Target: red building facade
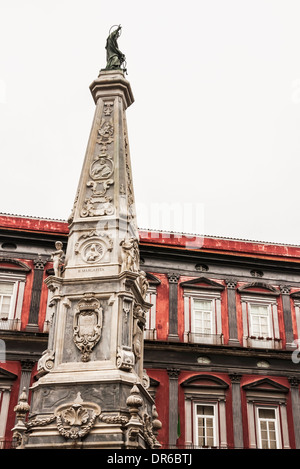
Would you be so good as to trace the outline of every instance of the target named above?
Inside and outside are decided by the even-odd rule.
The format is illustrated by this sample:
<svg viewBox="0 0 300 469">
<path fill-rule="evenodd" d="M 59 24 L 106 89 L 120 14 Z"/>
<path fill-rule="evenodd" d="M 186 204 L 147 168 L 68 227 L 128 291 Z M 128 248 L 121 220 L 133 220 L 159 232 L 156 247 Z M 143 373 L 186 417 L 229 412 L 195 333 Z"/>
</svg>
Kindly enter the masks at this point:
<svg viewBox="0 0 300 469">
<path fill-rule="evenodd" d="M 144 360 L 146 385 L 153 396 L 162 425 L 158 438 L 164 448 L 300 448 L 299 384 L 298 343 L 300 328 L 300 247 L 211 237 L 199 237 L 140 231 L 141 268 L 146 272 L 149 284 L 148 299 L 152 306 L 146 322 Z M 53 272 L 50 258 L 56 240 L 61 240 L 66 247 L 69 226 L 66 222 L 5 215 L 0 215 L 0 443 L 2 448 L 11 448 L 12 432 L 16 419 L 14 410 L 23 387 L 30 393 L 30 386 L 36 378 L 38 361 L 46 349 L 52 307 L 48 303 L 48 291 L 44 279 Z"/>
</svg>

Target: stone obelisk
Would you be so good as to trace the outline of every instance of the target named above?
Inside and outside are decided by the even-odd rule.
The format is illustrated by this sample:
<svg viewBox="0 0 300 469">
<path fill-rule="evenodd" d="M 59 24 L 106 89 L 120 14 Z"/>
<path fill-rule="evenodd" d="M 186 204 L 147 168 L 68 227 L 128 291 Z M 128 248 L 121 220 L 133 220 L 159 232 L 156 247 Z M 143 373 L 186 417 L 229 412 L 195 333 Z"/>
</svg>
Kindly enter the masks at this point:
<svg viewBox="0 0 300 469">
<path fill-rule="evenodd" d="M 146 302 L 147 280 L 139 265 L 139 244 L 134 201 L 134 195 L 125 111 L 134 101 L 130 85 L 126 78 L 123 66 L 126 57 L 118 50 L 117 41 L 121 28 L 117 27 L 107 38 L 107 65 L 90 87 L 96 108 L 74 205 L 69 221 L 69 236 L 65 258 L 58 242 L 53 257 L 54 274 L 46 279 L 50 297 L 49 304 L 52 314 L 48 346 L 38 364 L 38 379 L 32 387 L 31 407 L 28 419 L 22 418 L 20 428 L 16 425 L 14 433 L 20 447 L 29 448 L 156 448 L 160 446 L 157 439 L 157 432 L 161 425 L 158 419 L 153 399 L 147 390 L 148 380 L 143 371 L 143 333 L 147 311 L 151 305 Z"/>
</svg>

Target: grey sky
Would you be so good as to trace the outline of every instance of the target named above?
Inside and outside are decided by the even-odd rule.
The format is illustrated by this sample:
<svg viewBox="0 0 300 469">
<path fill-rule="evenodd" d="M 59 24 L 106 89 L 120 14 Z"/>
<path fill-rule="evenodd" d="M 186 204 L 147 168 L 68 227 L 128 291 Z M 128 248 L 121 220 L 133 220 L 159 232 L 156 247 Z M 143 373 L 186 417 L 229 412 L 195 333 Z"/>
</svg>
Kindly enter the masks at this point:
<svg viewBox="0 0 300 469">
<path fill-rule="evenodd" d="M 105 63 L 105 43 L 109 28 L 114 24 L 122 24 L 123 30 L 118 45 L 127 57 L 128 75 L 136 102 L 127 111 L 128 128 L 139 226 L 154 229 L 160 228 L 237 238 L 300 244 L 299 218 L 300 120 L 300 2 L 291 0 L 190 0 L 184 1 L 164 0 L 147 2 L 135 0 L 100 1 L 90 0 L 0 0 L 0 147 L 1 161 L 0 212 L 66 220 L 71 211 L 91 126 L 95 106 L 88 87 Z M 177 209 L 178 217 L 168 221 L 164 211 L 173 207 Z M 158 204 L 164 204 L 162 219 L 155 215 Z"/>
</svg>

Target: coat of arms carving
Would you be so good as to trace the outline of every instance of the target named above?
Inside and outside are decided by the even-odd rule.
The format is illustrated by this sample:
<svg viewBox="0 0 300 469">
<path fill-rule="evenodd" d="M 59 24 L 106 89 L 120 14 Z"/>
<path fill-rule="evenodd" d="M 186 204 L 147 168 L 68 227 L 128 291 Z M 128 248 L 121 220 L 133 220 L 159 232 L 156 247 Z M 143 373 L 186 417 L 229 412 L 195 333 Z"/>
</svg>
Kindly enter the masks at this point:
<svg viewBox="0 0 300 469">
<path fill-rule="evenodd" d="M 99 341 L 101 337 L 102 328 L 103 310 L 98 299 L 92 294 L 86 294 L 78 303 L 75 311 L 74 318 L 73 338 L 76 346 L 81 352 L 82 355 L 81 360 L 85 362 L 89 361 L 92 350 Z"/>
</svg>

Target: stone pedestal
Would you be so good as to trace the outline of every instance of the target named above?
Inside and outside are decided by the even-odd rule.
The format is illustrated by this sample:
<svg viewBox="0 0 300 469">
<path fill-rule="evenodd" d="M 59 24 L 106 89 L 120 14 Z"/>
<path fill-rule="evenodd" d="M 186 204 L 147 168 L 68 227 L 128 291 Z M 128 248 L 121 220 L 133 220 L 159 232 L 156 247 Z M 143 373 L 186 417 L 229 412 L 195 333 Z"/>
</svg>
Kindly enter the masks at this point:
<svg viewBox="0 0 300 469">
<path fill-rule="evenodd" d="M 104 70 L 90 87 L 96 105 L 95 114 L 73 209 L 69 219 L 70 229 L 63 273 L 46 278 L 50 296 L 49 307 L 53 308 L 48 347 L 38 365 L 38 380 L 32 387 L 32 400 L 26 435 L 25 448 L 150 448 L 159 447 L 152 421 L 158 422 L 153 400 L 144 385 L 143 372 L 143 333 L 147 312 L 151 305 L 146 302 L 147 281 L 139 266 L 139 244 L 134 203 L 134 198 L 125 111 L 133 102 L 132 91 L 121 70 L 109 71 Z"/>
</svg>

